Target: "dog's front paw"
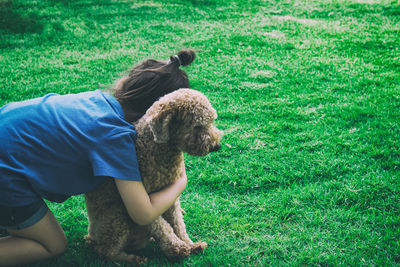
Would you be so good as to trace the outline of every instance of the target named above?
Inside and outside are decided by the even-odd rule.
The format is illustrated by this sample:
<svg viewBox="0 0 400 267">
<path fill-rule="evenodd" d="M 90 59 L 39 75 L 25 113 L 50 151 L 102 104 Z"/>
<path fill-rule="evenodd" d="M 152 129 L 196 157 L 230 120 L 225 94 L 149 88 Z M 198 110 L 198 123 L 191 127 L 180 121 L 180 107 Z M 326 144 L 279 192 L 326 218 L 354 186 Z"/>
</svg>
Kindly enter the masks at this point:
<svg viewBox="0 0 400 267">
<path fill-rule="evenodd" d="M 146 263 L 147 263 L 147 258 L 142 256 L 138 256 L 131 254 L 127 254 L 123 253 L 118 257 L 115 259 L 118 261 L 125 262 L 138 265 L 142 265 Z"/>
<path fill-rule="evenodd" d="M 203 242 L 195 242 L 197 243 L 193 243 L 191 247 L 191 253 L 197 254 L 203 252 L 207 247 L 208 246 L 207 243 Z"/>
<path fill-rule="evenodd" d="M 146 263 L 147 263 L 147 259 L 146 257 L 136 256 L 133 262 L 131 263 L 136 263 L 138 265 L 142 265 Z"/>
<path fill-rule="evenodd" d="M 165 253 L 167 257 L 172 259 L 177 258 L 182 259 L 188 257 L 191 253 L 191 247 L 187 244 L 182 242 L 182 243 L 173 247 L 168 248 L 165 252 Z"/>
</svg>

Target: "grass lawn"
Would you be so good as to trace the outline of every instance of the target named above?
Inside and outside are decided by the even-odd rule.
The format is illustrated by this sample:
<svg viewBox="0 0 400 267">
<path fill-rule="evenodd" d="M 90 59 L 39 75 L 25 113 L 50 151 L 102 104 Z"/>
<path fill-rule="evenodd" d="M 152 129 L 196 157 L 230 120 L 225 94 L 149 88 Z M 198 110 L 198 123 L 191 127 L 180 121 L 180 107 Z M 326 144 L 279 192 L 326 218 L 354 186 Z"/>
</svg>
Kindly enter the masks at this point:
<svg viewBox="0 0 400 267">
<path fill-rule="evenodd" d="M 72 93 L 109 87 L 135 63 L 146 58 L 166 59 L 182 48 L 194 48 L 198 56 L 195 62 L 186 69 L 193 88 L 205 93 L 219 113 L 217 126 L 225 131 L 222 151 L 200 158 L 185 155 L 189 185 L 182 198 L 188 232 L 193 239 L 207 242 L 209 247 L 204 254 L 192 256 L 183 261 L 169 262 L 153 244 L 142 253 L 150 257 L 148 266 L 197 266 L 366 265 L 400 266 L 400 6 L 398 1 L 356 0 L 301 0 L 291 1 L 243 0 L 97 0 L 40 0 L 0 0 L 0 104 L 41 96 L 49 92 Z M 102 261 L 83 241 L 87 228 L 87 217 L 83 197 L 78 195 L 61 204 L 49 204 L 65 230 L 69 240 L 69 250 L 64 256 L 32 266 L 119 266 L 115 263 Z"/>
</svg>

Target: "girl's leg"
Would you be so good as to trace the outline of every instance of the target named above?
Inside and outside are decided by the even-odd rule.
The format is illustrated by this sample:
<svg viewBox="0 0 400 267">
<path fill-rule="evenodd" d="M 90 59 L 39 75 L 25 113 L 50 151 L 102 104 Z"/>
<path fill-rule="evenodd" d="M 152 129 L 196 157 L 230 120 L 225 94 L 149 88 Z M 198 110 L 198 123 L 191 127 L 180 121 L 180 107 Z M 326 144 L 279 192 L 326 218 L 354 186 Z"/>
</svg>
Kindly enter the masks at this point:
<svg viewBox="0 0 400 267">
<path fill-rule="evenodd" d="M 49 210 L 42 219 L 32 226 L 19 230 L 8 230 L 11 236 L 0 238 L 0 266 L 9 266 L 28 263 L 46 259 L 62 254 L 67 249 L 67 240 L 64 232 L 52 213 Z"/>
</svg>

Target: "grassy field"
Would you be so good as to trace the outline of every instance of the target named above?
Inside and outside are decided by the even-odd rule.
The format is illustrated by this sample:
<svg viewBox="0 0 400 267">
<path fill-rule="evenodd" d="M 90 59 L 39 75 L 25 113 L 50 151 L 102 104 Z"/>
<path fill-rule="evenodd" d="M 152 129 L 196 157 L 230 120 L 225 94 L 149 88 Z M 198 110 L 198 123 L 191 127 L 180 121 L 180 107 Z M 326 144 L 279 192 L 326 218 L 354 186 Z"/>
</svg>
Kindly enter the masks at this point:
<svg viewBox="0 0 400 267">
<path fill-rule="evenodd" d="M 135 63 L 146 58 L 166 59 L 182 48 L 194 48 L 198 56 L 195 62 L 186 69 L 193 88 L 205 92 L 220 115 L 216 125 L 225 131 L 222 151 L 200 158 L 185 156 L 190 183 L 182 198 L 188 232 L 193 239 L 207 242 L 210 246 L 204 254 L 192 256 L 183 261 L 169 262 L 154 244 L 141 253 L 150 257 L 148 266 L 253 266 L 310 265 L 335 266 L 339 265 L 382 266 L 400 265 L 400 6 L 398 1 L 354 0 L 309 0 L 283 1 L 251 0 L 151 0 L 145 1 L 89 0 L 13 1 L 1 0 L 0 5 L 0 104 L 41 96 L 49 92 L 72 93 L 109 87 Z M 87 228 L 87 216 L 82 196 L 77 196 L 60 205 L 49 204 L 66 231 L 69 241 L 69 251 L 61 257 L 32 266 L 119 266 L 114 263 L 102 261 L 83 241 Z"/>
</svg>

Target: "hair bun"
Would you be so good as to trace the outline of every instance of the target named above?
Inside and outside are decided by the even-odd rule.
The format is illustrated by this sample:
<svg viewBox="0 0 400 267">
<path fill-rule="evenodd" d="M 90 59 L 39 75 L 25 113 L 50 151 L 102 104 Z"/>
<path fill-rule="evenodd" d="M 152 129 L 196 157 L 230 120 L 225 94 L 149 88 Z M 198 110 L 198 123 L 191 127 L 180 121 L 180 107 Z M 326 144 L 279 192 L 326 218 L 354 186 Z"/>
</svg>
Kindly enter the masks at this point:
<svg viewBox="0 0 400 267">
<path fill-rule="evenodd" d="M 195 58 L 195 52 L 192 50 L 180 50 L 177 55 L 179 58 L 182 66 L 186 66 L 190 64 Z"/>
</svg>

